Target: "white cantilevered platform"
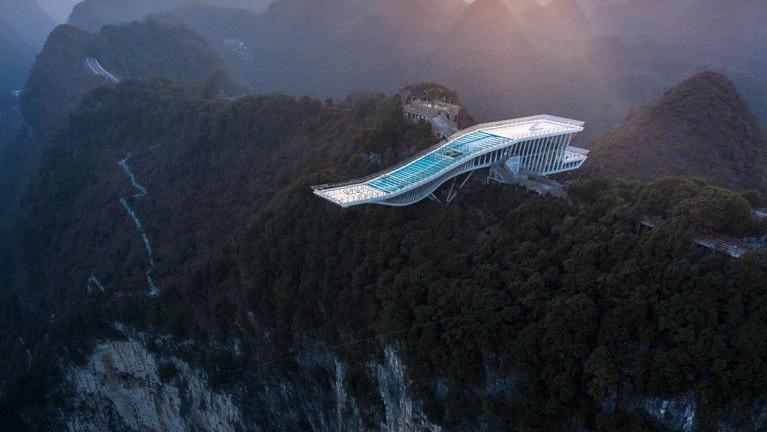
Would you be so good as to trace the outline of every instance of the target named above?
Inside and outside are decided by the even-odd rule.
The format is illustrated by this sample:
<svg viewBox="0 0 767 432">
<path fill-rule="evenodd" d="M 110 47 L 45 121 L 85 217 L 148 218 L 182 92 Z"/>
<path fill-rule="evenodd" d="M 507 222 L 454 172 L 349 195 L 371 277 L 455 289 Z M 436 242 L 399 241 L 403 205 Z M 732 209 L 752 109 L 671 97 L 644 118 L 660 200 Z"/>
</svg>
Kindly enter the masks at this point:
<svg viewBox="0 0 767 432">
<path fill-rule="evenodd" d="M 365 204 L 377 204 L 393 206 L 404 206 L 413 204 L 427 197 L 447 181 L 467 172 L 490 167 L 505 169 L 510 161 L 524 174 L 543 176 L 579 169 L 587 158 L 588 151 L 568 146 L 575 135 L 583 130 L 584 122 L 546 115 L 535 116 L 478 125 L 458 132 L 442 142 L 395 166 L 368 177 L 340 184 L 313 186 L 314 194 L 343 207 Z"/>
</svg>

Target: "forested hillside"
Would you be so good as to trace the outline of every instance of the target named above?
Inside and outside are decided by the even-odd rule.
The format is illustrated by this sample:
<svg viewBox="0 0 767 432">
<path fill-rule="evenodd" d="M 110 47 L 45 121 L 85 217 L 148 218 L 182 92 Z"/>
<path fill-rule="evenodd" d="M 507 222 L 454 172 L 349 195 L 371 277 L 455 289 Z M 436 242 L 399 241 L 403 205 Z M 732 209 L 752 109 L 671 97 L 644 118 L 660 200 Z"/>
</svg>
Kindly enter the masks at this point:
<svg viewBox="0 0 767 432">
<path fill-rule="evenodd" d="M 615 176 L 633 180 L 646 181 L 670 175 L 699 176 L 719 185 L 733 188 L 767 190 L 767 139 L 757 125 L 748 107 L 731 81 L 724 75 L 707 72 L 693 76 L 656 98 L 653 102 L 627 117 L 621 124 L 593 143 L 591 156 L 584 170 L 589 176 Z"/>
<path fill-rule="evenodd" d="M 621 69 L 635 81 L 626 80 L 620 87 L 632 90 L 634 96 L 642 94 L 636 92 L 651 83 L 662 88 L 670 86 L 695 72 L 713 69 L 727 74 L 741 91 L 761 126 L 767 127 L 767 93 L 764 92 L 767 62 L 756 47 L 767 44 L 767 29 L 763 24 L 767 18 L 767 3 L 761 0 L 736 0 L 723 2 L 716 0 L 629 0 L 610 5 L 593 13 L 592 20 L 598 32 L 607 34 L 623 43 L 622 49 L 609 52 L 594 52 L 590 58 L 599 60 L 597 68 Z M 609 83 L 617 78 L 613 73 L 602 73 Z M 646 103 L 648 99 L 639 99 L 637 103 Z"/>
<path fill-rule="evenodd" d="M 46 46 L 33 67 L 24 92 L 23 105 L 25 116 L 34 127 L 47 131 L 63 125 L 68 114 L 79 102 L 85 93 L 107 80 L 88 69 L 86 63 L 86 57 L 95 57 L 106 70 L 120 78 L 127 79 L 144 76 L 166 77 L 199 82 L 206 81 L 216 70 L 224 73 L 220 83 L 221 90 L 231 94 L 241 94 L 249 89 L 227 65 L 205 39 L 184 28 L 149 20 L 118 26 L 105 26 L 96 36 L 71 26 L 60 26 L 51 35 Z"/>
<path fill-rule="evenodd" d="M 766 65 L 757 47 L 767 42 L 761 23 L 765 12 L 763 2 L 756 0 L 722 2 L 703 0 L 630 0 L 622 2 L 591 2 L 560 0 L 539 4 L 534 0 L 478 0 L 473 2 L 434 0 L 324 0 L 320 1 L 276 0 L 263 10 L 229 8 L 217 3 L 182 0 L 145 1 L 87 0 L 79 5 L 70 22 L 95 31 L 106 23 L 140 19 L 149 14 L 162 21 L 182 24 L 203 35 L 238 67 L 251 84 L 263 92 L 282 92 L 296 96 L 341 97 L 357 88 L 390 93 L 410 82 L 428 80 L 444 82 L 462 93 L 465 105 L 482 121 L 546 112 L 586 120 L 590 126 L 582 138 L 588 142 L 610 128 L 636 105 L 648 103 L 658 92 L 703 69 L 716 69 L 727 73 L 743 93 L 761 126 L 767 126 L 767 92 L 763 91 Z"/>
<path fill-rule="evenodd" d="M 110 24 L 116 25 L 145 19 L 148 15 L 169 12 L 175 12 L 186 8 L 196 10 L 208 10 L 215 13 L 230 10 L 236 13 L 243 14 L 247 11 L 254 12 L 263 12 L 273 0 L 83 0 L 75 6 L 67 23 L 95 33 L 103 26 Z"/>
<path fill-rule="evenodd" d="M 767 139 L 758 124 L 767 125 L 765 0 L 299 0 L 83 0 L 74 10 L 68 24 L 56 28 L 34 0 L 0 0 L 0 428 L 10 431 L 379 431 L 754 432 L 767 430 L 767 282 L 767 221 L 757 209 L 767 208 Z M 429 200 L 404 208 L 369 206 L 340 209 L 313 195 L 311 186 L 362 177 L 397 163 L 438 142 L 427 123 L 405 120 L 398 88 L 463 106 L 457 126 L 546 112 L 587 121 L 574 145 L 590 147 L 589 161 L 577 175 L 564 176 L 566 198 L 533 195 L 517 186 L 486 184 L 484 172 L 477 172 L 449 205 Z"/>
<path fill-rule="evenodd" d="M 767 376 L 759 364 L 767 349 L 760 341 L 767 330 L 767 295 L 763 288 L 767 267 L 764 254 L 735 260 L 696 249 L 689 237 L 703 227 L 743 236 L 764 233 L 766 228 L 751 219 L 749 202 L 743 196 L 696 180 L 672 179 L 646 185 L 596 180 L 571 187 L 571 200 L 531 196 L 515 188 L 472 183 L 452 207 L 428 201 L 403 209 L 375 207 L 341 211 L 312 196 L 310 185 L 363 175 L 378 169 L 369 154 L 378 154 L 385 166 L 434 143 L 428 128 L 404 121 L 397 97 L 359 95 L 338 105 L 281 96 L 248 97 L 231 102 L 204 97 L 202 89 L 162 80 L 131 80 L 115 86 L 97 88 L 87 96 L 45 155 L 41 167 L 23 200 L 12 243 L 13 274 L 4 274 L 2 334 L 19 334 L 35 351 L 28 364 L 8 356 L 18 339 L 3 335 L 3 362 L 10 370 L 2 414 L 47 413 L 28 417 L 18 427 L 34 430 L 82 416 L 86 407 L 68 403 L 69 364 L 88 358 L 95 342 L 124 338 L 113 329 L 128 327 L 152 334 L 145 346 L 157 356 L 174 355 L 204 369 L 216 389 L 232 393 L 243 419 L 265 429 L 300 430 L 330 417 L 342 425 L 352 416 L 377 429 L 391 413 L 387 390 L 379 388 L 382 370 L 364 366 L 381 361 L 381 346 L 393 347 L 403 360 L 407 378 L 404 385 L 431 422 L 451 430 L 541 430 L 676 430 L 679 422 L 691 421 L 702 430 L 721 425 L 758 431 Z M 665 220 L 653 231 L 639 231 L 637 221 L 647 215 Z M 692 419 L 676 410 L 658 413 L 665 400 L 692 408 Z M 171 365 L 161 371 L 164 382 L 178 383 L 186 377 Z M 307 357 L 329 355 L 338 360 L 306 366 Z M 331 395 L 347 384 L 351 406 Z M 336 400 L 333 404 L 300 408 L 309 393 L 311 401 Z M 128 421 L 107 405 L 106 418 Z"/>
<path fill-rule="evenodd" d="M 84 0 L 76 4 L 68 20 L 69 24 L 94 33 L 99 31 L 103 26 L 111 24 L 116 25 L 141 20 L 149 14 L 165 11 L 187 1 L 185 0 Z"/>
<path fill-rule="evenodd" d="M 22 118 L 17 112 L 0 114 L 2 134 L 0 141 L 0 165 L 4 173 L 3 184 L 0 188 L 0 242 L 4 233 L 10 207 L 14 207 L 26 180 L 38 167 L 38 159 L 61 128 L 67 124 L 70 114 L 89 91 L 103 85 L 114 85 L 108 79 L 95 73 L 86 63 L 86 58 L 93 57 L 110 73 L 123 80 L 144 76 L 167 77 L 185 80 L 200 88 L 210 98 L 238 96 L 250 92 L 250 88 L 205 39 L 188 30 L 178 26 L 166 25 L 151 21 L 104 27 L 99 34 L 90 34 L 71 26 L 63 25 L 54 30 L 31 70 L 21 101 Z M 14 107 L 19 102 L 12 100 Z"/>
</svg>

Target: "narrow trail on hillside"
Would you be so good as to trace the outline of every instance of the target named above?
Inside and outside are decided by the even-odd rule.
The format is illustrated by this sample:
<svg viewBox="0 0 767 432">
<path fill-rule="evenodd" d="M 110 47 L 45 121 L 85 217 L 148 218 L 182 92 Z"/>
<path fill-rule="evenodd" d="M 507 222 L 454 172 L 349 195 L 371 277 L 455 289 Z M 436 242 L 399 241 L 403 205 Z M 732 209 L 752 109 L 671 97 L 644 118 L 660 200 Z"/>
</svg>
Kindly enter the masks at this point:
<svg viewBox="0 0 767 432">
<path fill-rule="evenodd" d="M 133 196 L 135 198 L 139 198 L 146 195 L 147 191 L 137 180 L 135 175 L 132 171 L 128 163 L 133 154 L 129 153 L 126 157 L 119 162 L 119 164 L 125 173 L 129 178 L 132 186 L 136 192 Z"/>
<path fill-rule="evenodd" d="M 121 197 L 120 201 L 127 214 L 132 221 L 142 240 L 147 256 L 148 264 L 145 276 L 147 283 L 149 296 L 154 297 L 160 295 L 160 290 L 156 285 L 152 277 L 152 271 L 155 266 L 154 254 L 152 246 L 143 224 L 138 214 L 131 206 L 127 199 Z M 137 177 L 133 172 L 129 164 L 132 154 L 128 153 L 125 158 L 119 161 L 118 164 L 128 178 L 134 191 L 132 198 L 137 199 L 146 196 L 147 192 L 146 188 L 140 184 Z M 94 284 L 103 290 L 102 286 Z"/>
<path fill-rule="evenodd" d="M 98 59 L 91 57 L 86 57 L 85 61 L 86 65 L 93 74 L 98 75 L 102 77 L 115 84 L 119 84 L 120 80 L 114 75 L 105 69 L 100 63 Z"/>
<path fill-rule="evenodd" d="M 91 275 L 88 280 L 86 284 L 86 288 L 89 294 L 92 293 L 94 287 L 100 291 L 104 293 L 105 289 L 102 283 L 93 275 Z"/>
</svg>

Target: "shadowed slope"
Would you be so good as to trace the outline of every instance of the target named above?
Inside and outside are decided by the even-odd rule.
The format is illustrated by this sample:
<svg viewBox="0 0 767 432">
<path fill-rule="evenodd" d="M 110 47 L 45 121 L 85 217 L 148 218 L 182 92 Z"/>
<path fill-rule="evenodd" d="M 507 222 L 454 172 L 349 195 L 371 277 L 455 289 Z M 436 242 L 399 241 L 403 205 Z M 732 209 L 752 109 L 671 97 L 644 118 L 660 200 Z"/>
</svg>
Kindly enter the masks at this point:
<svg viewBox="0 0 767 432">
<path fill-rule="evenodd" d="M 92 32 L 97 32 L 103 25 L 134 21 L 142 19 L 149 14 L 166 11 L 180 4 L 186 0 L 84 0 L 75 6 L 67 23 Z"/>
<path fill-rule="evenodd" d="M 49 33 L 56 25 L 55 21 L 39 6 L 35 0 L 0 0 L 0 21 L 4 21 L 8 25 L 12 27 L 22 38 L 25 44 L 36 49 L 42 47 Z"/>
<path fill-rule="evenodd" d="M 32 69 L 23 97 L 23 109 L 28 120 L 34 127 L 49 130 L 62 124 L 70 111 L 87 92 L 105 81 L 87 68 L 85 62 L 86 57 L 95 57 L 105 69 L 120 78 L 131 78 L 145 76 L 155 76 L 194 81 L 205 81 L 216 69 L 227 72 L 223 85 L 229 94 L 239 94 L 246 88 L 218 54 L 205 39 L 181 27 L 164 25 L 152 20 L 118 26 L 105 26 L 97 36 L 68 25 L 60 26 L 52 34 L 45 48 Z"/>
<path fill-rule="evenodd" d="M 764 191 L 767 186 L 767 141 L 757 126 L 745 103 L 730 80 L 721 74 L 706 72 L 697 75 L 676 86 L 637 113 L 630 115 L 622 124 L 593 143 L 591 157 L 583 170 L 593 175 L 623 177 L 628 179 L 646 181 L 661 177 L 675 175 L 700 176 L 720 185 L 745 189 L 756 188 Z"/>
</svg>

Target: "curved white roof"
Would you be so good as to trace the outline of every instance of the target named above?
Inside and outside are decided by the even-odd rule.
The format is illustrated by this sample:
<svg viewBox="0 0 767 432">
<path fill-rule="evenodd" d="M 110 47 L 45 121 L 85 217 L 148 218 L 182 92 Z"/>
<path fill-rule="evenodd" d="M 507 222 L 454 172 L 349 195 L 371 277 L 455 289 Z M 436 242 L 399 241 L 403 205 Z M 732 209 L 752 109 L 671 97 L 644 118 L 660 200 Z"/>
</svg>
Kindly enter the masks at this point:
<svg viewBox="0 0 767 432">
<path fill-rule="evenodd" d="M 584 122 L 546 115 L 535 116 L 478 125 L 458 132 L 442 142 L 391 168 L 363 179 L 336 185 L 323 185 L 314 187 L 314 193 L 335 203 L 347 206 L 355 204 L 380 200 L 399 195 L 431 181 L 474 157 L 512 144 L 537 138 L 578 133 L 583 130 Z"/>
</svg>

